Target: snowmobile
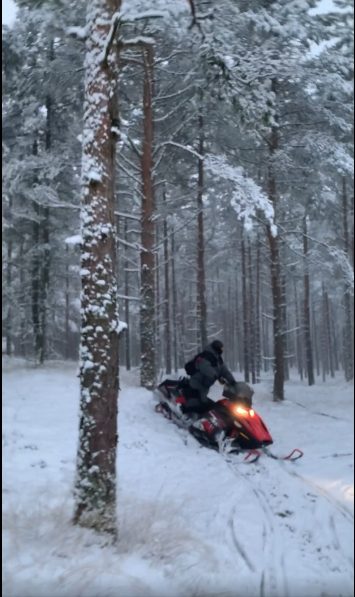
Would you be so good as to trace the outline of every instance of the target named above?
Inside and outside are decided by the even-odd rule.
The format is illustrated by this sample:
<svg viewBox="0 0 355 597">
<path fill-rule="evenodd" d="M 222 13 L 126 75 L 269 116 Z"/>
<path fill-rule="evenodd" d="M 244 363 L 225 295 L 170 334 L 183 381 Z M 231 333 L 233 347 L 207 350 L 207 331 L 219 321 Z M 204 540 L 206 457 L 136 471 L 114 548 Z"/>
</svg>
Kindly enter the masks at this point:
<svg viewBox="0 0 355 597">
<path fill-rule="evenodd" d="M 155 410 L 185 428 L 204 446 L 228 453 L 244 453 L 246 462 L 256 462 L 263 453 L 274 459 L 295 460 L 303 456 L 303 452 L 297 448 L 286 456 L 277 456 L 268 448 L 273 442 L 271 435 L 261 417 L 252 407 L 252 398 L 254 391 L 248 384 L 241 382 L 230 384 L 225 383 L 223 387 L 222 398 L 212 404 L 210 403 L 203 414 L 192 413 L 184 414 L 183 406 L 186 402 L 186 390 L 188 383 L 186 379 L 174 380 L 167 380 L 162 382 L 154 392 L 158 400 Z"/>
</svg>

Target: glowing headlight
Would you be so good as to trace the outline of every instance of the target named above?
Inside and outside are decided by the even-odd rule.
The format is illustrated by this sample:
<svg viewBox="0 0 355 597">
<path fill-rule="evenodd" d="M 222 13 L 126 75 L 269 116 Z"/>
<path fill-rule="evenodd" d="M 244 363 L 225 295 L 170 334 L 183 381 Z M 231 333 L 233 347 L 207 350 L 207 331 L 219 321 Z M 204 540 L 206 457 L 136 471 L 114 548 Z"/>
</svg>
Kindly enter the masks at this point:
<svg viewBox="0 0 355 597">
<path fill-rule="evenodd" d="M 249 414 L 252 418 L 254 415 L 255 414 L 253 409 L 248 409 L 244 408 L 241 406 L 236 406 L 234 410 L 236 414 L 239 414 L 243 416 L 248 416 Z"/>
</svg>

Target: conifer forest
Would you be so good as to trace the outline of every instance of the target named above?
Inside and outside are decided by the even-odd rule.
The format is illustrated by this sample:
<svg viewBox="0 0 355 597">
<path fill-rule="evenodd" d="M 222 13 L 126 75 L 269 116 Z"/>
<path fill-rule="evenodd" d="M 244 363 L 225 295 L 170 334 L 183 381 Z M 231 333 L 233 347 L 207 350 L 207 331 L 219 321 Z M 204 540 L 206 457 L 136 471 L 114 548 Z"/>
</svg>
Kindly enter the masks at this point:
<svg viewBox="0 0 355 597">
<path fill-rule="evenodd" d="M 94 358 L 102 359 L 104 330 L 90 337 L 90 318 L 106 318 L 114 340 L 108 357 L 130 368 L 140 366 L 142 386 L 152 387 L 161 371 L 176 371 L 202 345 L 215 336 L 223 339 L 230 366 L 254 383 L 273 368 L 275 397 L 282 400 L 284 383 L 292 367 L 311 385 L 342 370 L 347 381 L 353 378 L 353 20 L 350 0 L 335 0 L 335 11 L 318 15 L 315 0 L 269 1 L 209 0 L 131 3 L 119 13 L 120 1 L 18 0 L 18 13 L 14 26 L 3 28 L 3 351 L 40 363 L 57 358 L 76 359 L 81 344 L 81 357 L 91 362 L 91 342 L 98 348 Z M 104 207 L 99 207 L 101 194 L 107 199 Z M 103 159 L 108 169 L 103 178 Z M 104 80 L 98 76 L 102 64 Z"/>
</svg>

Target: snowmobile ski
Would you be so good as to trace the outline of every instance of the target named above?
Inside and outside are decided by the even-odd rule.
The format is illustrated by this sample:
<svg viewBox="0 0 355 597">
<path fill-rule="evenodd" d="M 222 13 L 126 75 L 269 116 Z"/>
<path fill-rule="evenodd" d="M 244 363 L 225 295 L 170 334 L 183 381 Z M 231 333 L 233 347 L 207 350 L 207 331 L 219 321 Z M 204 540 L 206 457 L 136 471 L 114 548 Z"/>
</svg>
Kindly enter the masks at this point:
<svg viewBox="0 0 355 597">
<path fill-rule="evenodd" d="M 284 456 L 280 456 L 275 454 L 265 447 L 262 447 L 262 452 L 267 456 L 273 459 L 280 460 L 285 460 L 294 461 L 300 459 L 303 455 L 303 451 L 297 448 L 293 449 L 288 455 Z"/>
</svg>

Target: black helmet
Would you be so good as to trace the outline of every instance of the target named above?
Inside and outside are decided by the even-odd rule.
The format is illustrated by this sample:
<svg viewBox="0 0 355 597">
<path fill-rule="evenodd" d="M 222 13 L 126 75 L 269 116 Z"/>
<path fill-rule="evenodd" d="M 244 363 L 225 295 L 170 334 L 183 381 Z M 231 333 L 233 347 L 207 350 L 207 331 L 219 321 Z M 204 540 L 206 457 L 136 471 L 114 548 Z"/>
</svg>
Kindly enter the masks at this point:
<svg viewBox="0 0 355 597">
<path fill-rule="evenodd" d="M 219 353 L 217 354 L 222 354 L 223 350 L 223 343 L 219 340 L 214 340 L 211 344 L 211 346 L 215 352 Z"/>
</svg>

